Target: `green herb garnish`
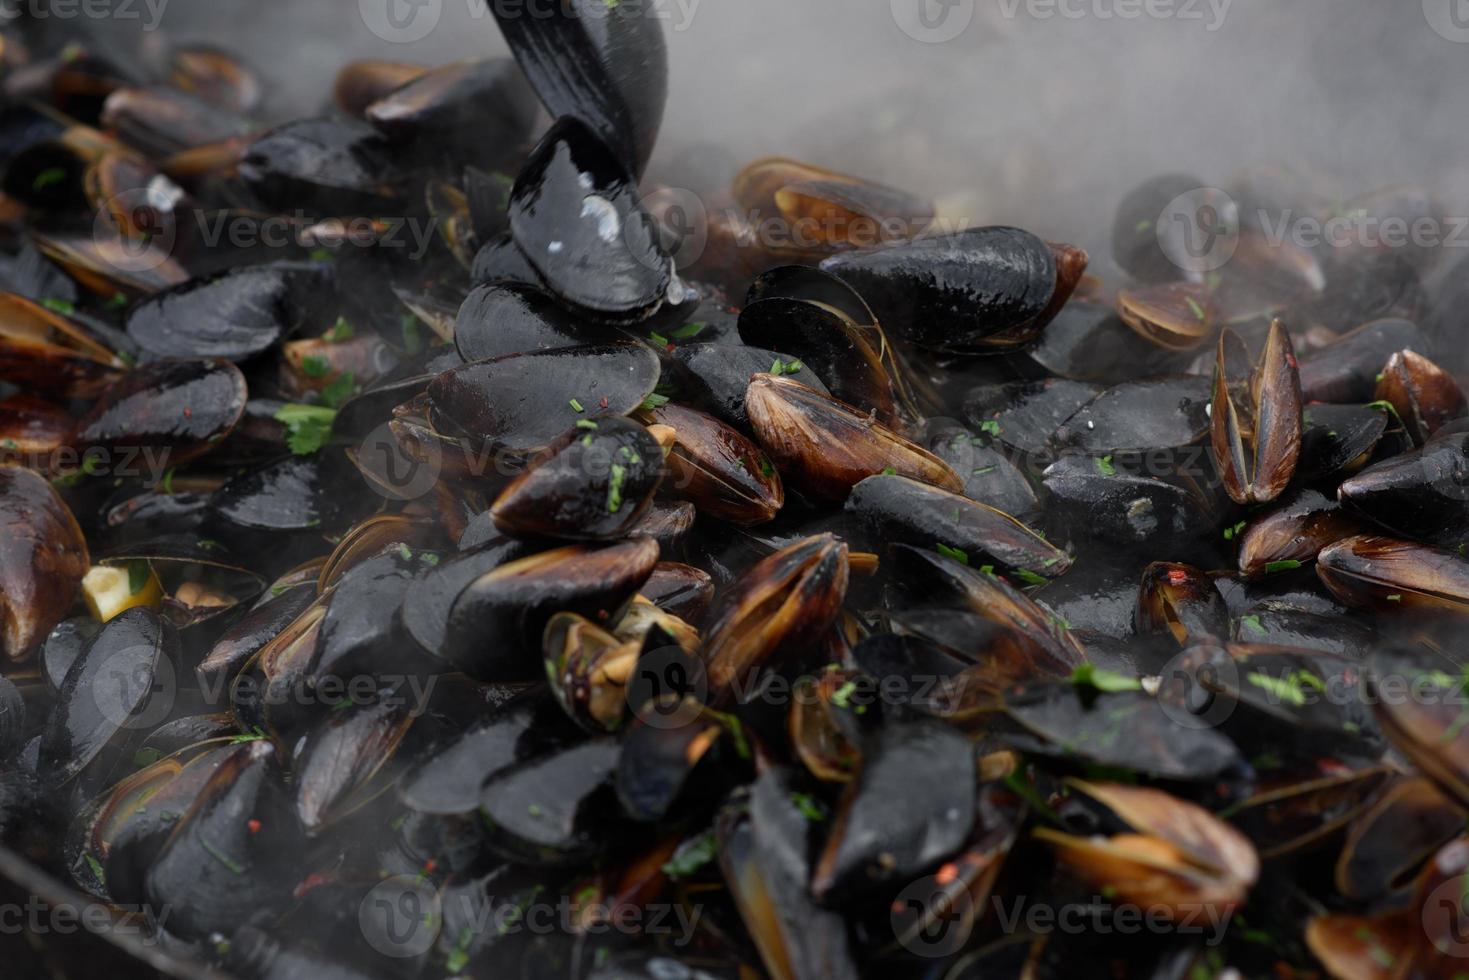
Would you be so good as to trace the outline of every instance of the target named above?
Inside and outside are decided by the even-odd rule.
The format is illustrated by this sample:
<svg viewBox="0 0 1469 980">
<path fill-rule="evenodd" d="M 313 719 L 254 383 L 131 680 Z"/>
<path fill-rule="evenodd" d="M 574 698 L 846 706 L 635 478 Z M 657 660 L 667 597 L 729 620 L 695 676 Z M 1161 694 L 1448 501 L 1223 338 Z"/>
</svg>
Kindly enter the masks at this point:
<svg viewBox="0 0 1469 980">
<path fill-rule="evenodd" d="M 1273 574 L 1281 572 L 1297 570 L 1302 567 L 1302 562 L 1295 560 L 1281 560 L 1267 563 L 1264 570 L 1268 574 Z"/>
<path fill-rule="evenodd" d="M 941 555 L 966 565 L 969 563 L 969 558 L 967 553 L 962 550 L 942 543 L 938 543 L 935 548 Z"/>
<path fill-rule="evenodd" d="M 1095 460 L 1095 464 L 1096 468 L 1101 475 L 1109 477 L 1116 475 L 1116 470 L 1112 456 L 1108 455 Z"/>
<path fill-rule="evenodd" d="M 568 403 L 572 410 L 578 413 L 583 413 L 585 410 L 583 405 L 575 398 L 570 398 Z"/>
<path fill-rule="evenodd" d="M 333 408 L 292 403 L 282 406 L 273 417 L 287 427 L 287 444 L 295 455 L 310 455 L 320 450 L 330 438 L 336 412 Z"/>
<path fill-rule="evenodd" d="M 148 584 L 151 577 L 151 567 L 146 560 L 139 560 L 128 563 L 128 580 L 130 595 L 138 595 Z"/>
<path fill-rule="evenodd" d="M 610 468 L 610 479 L 607 497 L 607 509 L 609 513 L 615 514 L 619 512 L 623 502 L 622 491 L 627 472 L 627 468 L 619 464 L 612 464 Z"/>
<path fill-rule="evenodd" d="M 324 378 L 330 371 L 330 365 L 324 357 L 312 355 L 303 357 L 301 363 L 301 370 L 308 377 L 314 379 Z"/>
<path fill-rule="evenodd" d="M 1129 691 L 1137 691 L 1142 689 L 1141 681 L 1137 678 L 1096 667 L 1094 664 L 1084 663 L 1075 668 L 1070 678 L 1072 685 L 1088 687 L 1103 693 L 1113 693 Z"/>
<path fill-rule="evenodd" d="M 662 867 L 662 871 L 670 877 L 675 879 L 690 876 L 714 860 L 717 854 L 717 842 L 714 832 L 710 830 L 699 836 L 681 843 L 672 856 Z"/>
</svg>

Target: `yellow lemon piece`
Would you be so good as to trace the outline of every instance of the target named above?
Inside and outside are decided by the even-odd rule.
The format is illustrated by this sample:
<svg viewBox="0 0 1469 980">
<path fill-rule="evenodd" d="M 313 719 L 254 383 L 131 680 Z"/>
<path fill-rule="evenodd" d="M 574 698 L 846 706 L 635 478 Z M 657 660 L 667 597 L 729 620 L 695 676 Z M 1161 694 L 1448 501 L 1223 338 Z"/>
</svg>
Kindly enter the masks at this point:
<svg viewBox="0 0 1469 980">
<path fill-rule="evenodd" d="M 146 562 L 139 561 L 123 565 L 95 565 L 82 580 L 83 597 L 90 613 L 101 622 L 105 623 L 128 609 L 142 606 L 156 611 L 161 607 L 164 596 L 162 585 L 157 575 Z"/>
</svg>

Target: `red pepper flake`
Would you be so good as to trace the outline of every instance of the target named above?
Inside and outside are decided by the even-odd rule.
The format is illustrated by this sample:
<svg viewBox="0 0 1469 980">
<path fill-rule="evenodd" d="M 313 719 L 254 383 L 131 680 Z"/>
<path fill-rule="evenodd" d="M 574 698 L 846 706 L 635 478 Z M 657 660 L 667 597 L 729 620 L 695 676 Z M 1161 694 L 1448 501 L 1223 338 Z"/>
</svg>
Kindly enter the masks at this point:
<svg viewBox="0 0 1469 980">
<path fill-rule="evenodd" d="M 433 874 L 436 869 L 437 865 L 436 859 L 430 858 L 425 861 L 423 868 L 424 874 Z"/>
<path fill-rule="evenodd" d="M 297 900 L 304 898 L 307 894 L 317 888 L 329 883 L 333 880 L 332 876 L 320 873 L 312 873 L 293 890 L 293 897 Z"/>
<path fill-rule="evenodd" d="M 183 414 L 185 418 L 192 418 L 192 409 L 186 406 L 183 410 Z"/>
<path fill-rule="evenodd" d="M 1294 353 L 1287 353 L 1286 357 L 1289 367 L 1294 370 L 1298 369 L 1298 363 Z"/>
<path fill-rule="evenodd" d="M 671 342 L 666 345 L 666 351 L 671 354 L 672 354 L 676 351 L 676 347 L 674 343 Z"/>
<path fill-rule="evenodd" d="M 942 886 L 946 886 L 958 879 L 958 865 L 952 862 L 949 862 L 942 866 L 936 874 L 935 879 L 938 885 Z"/>
<path fill-rule="evenodd" d="M 250 819 L 247 824 L 248 831 L 252 835 L 258 834 L 262 826 L 261 821 L 257 819 Z"/>
<path fill-rule="evenodd" d="M 1176 586 L 1183 586 L 1188 580 L 1188 574 L 1185 570 L 1179 569 L 1171 569 L 1168 573 L 1168 579 L 1170 584 Z"/>
<path fill-rule="evenodd" d="M 609 399 L 607 396 L 603 396 L 599 401 L 599 407 L 606 410 L 609 406 Z"/>
</svg>

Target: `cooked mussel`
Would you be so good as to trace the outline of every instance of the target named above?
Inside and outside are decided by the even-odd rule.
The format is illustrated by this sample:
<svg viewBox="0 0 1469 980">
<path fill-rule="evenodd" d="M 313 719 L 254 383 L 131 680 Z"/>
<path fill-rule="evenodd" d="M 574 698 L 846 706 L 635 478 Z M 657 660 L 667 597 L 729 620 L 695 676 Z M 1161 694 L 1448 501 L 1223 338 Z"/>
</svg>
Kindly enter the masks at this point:
<svg viewBox="0 0 1469 980">
<path fill-rule="evenodd" d="M 1050 245 L 1020 228 L 977 228 L 955 234 L 836 255 L 822 262 L 822 269 L 849 283 L 872 307 L 884 328 L 897 338 L 934 350 L 963 351 L 984 350 L 993 338 L 1032 325 L 1050 308 L 1057 286 L 1057 262 Z"/>
<path fill-rule="evenodd" d="M 6 661 L 15 662 L 27 659 L 50 631 L 68 612 L 89 564 L 88 549 L 81 530 L 68 507 L 45 479 L 24 468 L 0 465 L 0 611 L 3 615 L 3 650 Z"/>
<path fill-rule="evenodd" d="M 596 421 L 586 418 L 551 444 L 541 458 L 502 492 L 490 510 L 496 526 L 504 533 L 517 536 L 540 536 L 568 540 L 611 540 L 623 536 L 646 511 L 663 477 L 663 450 L 649 430 L 627 419 L 607 418 Z"/>
<path fill-rule="evenodd" d="M 778 471 L 812 499 L 833 504 L 844 500 L 855 485 L 870 476 L 889 471 L 962 494 L 964 481 L 943 461 L 854 408 L 819 393 L 792 379 L 768 375 L 753 377 L 746 395 L 746 408 L 757 437 L 772 458 Z"/>
<path fill-rule="evenodd" d="M 1459 554 L 1416 543 L 1371 535 L 1364 535 L 1337 541 L 1318 555 L 1317 573 L 1324 585 L 1345 605 L 1384 613 L 1413 612 L 1463 614 L 1469 604 L 1469 563 Z"/>
<path fill-rule="evenodd" d="M 1217 355 L 1211 411 L 1211 449 L 1230 498 L 1243 505 L 1265 504 L 1278 498 L 1293 478 L 1300 455 L 1302 427 L 1302 406 L 1299 376 L 1290 336 L 1282 322 L 1273 321 L 1260 359 L 1245 381 L 1235 373 L 1244 355 L 1243 342 L 1229 330 L 1221 336 Z"/>
<path fill-rule="evenodd" d="M 1463 417 L 1469 406 L 1457 381 L 1448 373 L 1427 358 L 1411 350 L 1405 350 L 1393 353 L 1380 375 L 1375 394 L 1376 401 L 1389 403 L 1416 443 L 1421 445 L 1446 424 Z"/>
</svg>

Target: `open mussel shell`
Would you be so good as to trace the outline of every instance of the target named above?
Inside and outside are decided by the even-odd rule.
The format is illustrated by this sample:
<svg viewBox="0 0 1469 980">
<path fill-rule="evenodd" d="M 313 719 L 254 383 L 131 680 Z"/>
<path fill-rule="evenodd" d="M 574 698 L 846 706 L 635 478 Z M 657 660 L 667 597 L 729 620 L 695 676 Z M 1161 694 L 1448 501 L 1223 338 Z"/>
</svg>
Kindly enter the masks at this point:
<svg viewBox="0 0 1469 980">
<path fill-rule="evenodd" d="M 1203 910 L 1216 917 L 1227 916 L 1243 903 L 1260 873 L 1260 859 L 1247 837 L 1200 806 L 1151 788 L 1072 781 L 1069 787 L 1110 811 L 1123 829 L 1112 836 L 1078 837 L 1044 827 L 1034 833 L 1052 847 L 1062 869 L 1121 901 L 1162 912 L 1168 918 L 1180 921 Z"/>
<path fill-rule="evenodd" d="M 851 406 L 821 394 L 794 380 L 766 375 L 753 378 L 746 395 L 746 409 L 757 438 L 770 455 L 781 475 L 814 500 L 829 503 L 843 502 L 855 485 L 868 477 L 888 471 L 962 494 L 965 482 L 945 462 Z"/>
<path fill-rule="evenodd" d="M 226 739 L 185 747 L 126 777 L 86 804 L 72 821 L 64 845 L 71 875 L 83 889 L 117 903 L 138 904 L 145 902 L 144 876 L 174 828 L 218 766 L 235 752 Z"/>
<path fill-rule="evenodd" d="M 834 620 L 846 596 L 849 574 L 847 545 L 828 533 L 801 540 L 751 566 L 721 598 L 718 607 L 711 612 L 704 654 L 711 704 L 723 704 L 752 689 L 755 677 L 777 651 L 817 639 Z"/>
<path fill-rule="evenodd" d="M 1469 561 L 1457 553 L 1417 543 L 1370 535 L 1343 539 L 1323 550 L 1318 557 L 1317 573 L 1323 584 L 1343 603 L 1351 607 L 1385 613 L 1408 612 L 1462 615 L 1469 609 Z"/>
<path fill-rule="evenodd" d="M 1204 285 L 1189 283 L 1170 283 L 1162 285 L 1120 291 L 1117 300 L 1117 313 L 1124 323 L 1136 333 L 1163 350 L 1173 352 L 1189 352 L 1207 344 L 1214 335 L 1217 316 L 1211 292 Z"/>
<path fill-rule="evenodd" d="M 1427 358 L 1411 350 L 1403 350 L 1393 354 L 1380 374 L 1375 393 L 1376 400 L 1390 404 L 1417 444 L 1422 444 L 1448 423 L 1463 417 L 1469 408 L 1462 390 L 1454 377 Z"/>
<path fill-rule="evenodd" d="M 617 740 L 605 735 L 509 766 L 489 777 L 482 788 L 480 813 L 488 829 L 487 841 L 491 847 L 509 859 L 541 867 L 570 866 L 595 856 L 614 844 L 618 825 L 613 784 L 621 749 Z"/>
<path fill-rule="evenodd" d="M 982 351 L 992 338 L 1031 324 L 1046 312 L 1058 285 L 1055 254 L 1047 243 L 1022 229 L 1000 227 L 973 229 L 951 235 L 836 255 L 822 262 L 822 269 L 850 284 L 870 305 L 891 336 L 932 350 Z"/>
<path fill-rule="evenodd" d="M 811 892 L 820 902 L 840 905 L 889 884 L 911 880 L 957 852 L 968 838 L 976 818 L 978 777 L 974 747 L 967 737 L 940 723 L 887 724 L 863 749 L 862 766 L 840 802 L 828 838 L 812 872 Z"/>
<path fill-rule="evenodd" d="M 547 17 L 525 17 L 522 11 L 492 8 L 505 39 L 539 98 L 553 117 L 576 117 L 592 128 L 616 153 L 629 172 L 640 177 L 651 156 L 661 126 L 668 93 L 668 59 L 661 18 L 646 16 L 647 11 L 597 5 L 599 0 L 575 0 Z"/>
<path fill-rule="evenodd" d="M 1363 533 L 1363 522 L 1317 491 L 1302 489 L 1285 498 L 1278 507 L 1252 520 L 1239 536 L 1239 571 L 1248 578 L 1313 562 L 1323 549 L 1345 538 Z"/>
<path fill-rule="evenodd" d="M 1231 377 L 1231 358 L 1244 354 L 1244 343 L 1231 331 L 1224 332 L 1219 342 L 1211 406 L 1211 448 L 1227 492 L 1234 501 L 1245 506 L 1275 501 L 1290 483 L 1299 460 L 1303 425 L 1299 373 L 1289 334 L 1279 319 L 1272 323 L 1263 352 L 1247 380 Z"/>
<path fill-rule="evenodd" d="M 446 65 L 406 81 L 401 87 L 369 104 L 364 111 L 364 118 L 393 142 L 411 148 L 416 142 L 427 152 L 440 155 L 446 152 L 477 158 L 483 156 L 485 146 L 499 151 L 518 146 L 529 137 L 536 113 L 535 97 L 515 64 L 507 58 L 468 60 Z M 493 156 L 484 163 L 496 163 Z"/>
<path fill-rule="evenodd" d="M 510 201 L 510 225 L 516 243 L 554 296 L 570 306 L 609 318 L 639 321 L 659 308 L 675 283 L 671 260 L 663 252 L 652 220 L 641 205 L 636 184 L 613 153 L 590 128 L 573 118 L 563 118 L 545 135 L 517 179 Z"/>
<path fill-rule="evenodd" d="M 147 454 L 147 458 L 161 460 L 164 466 L 179 466 L 210 451 L 230 434 L 243 415 L 249 394 L 243 373 L 229 361 L 217 360 L 161 361 L 139 367 L 108 389 L 87 414 L 78 421 L 73 441 L 81 451 L 100 449 L 120 461 L 126 453 Z"/>
<path fill-rule="evenodd" d="M 501 493 L 490 510 L 497 529 L 517 537 L 544 537 L 567 540 L 611 540 L 624 536 L 645 512 L 663 478 L 663 452 L 657 440 L 643 426 L 623 418 L 605 418 L 598 421 L 583 420 L 549 446 L 545 454 Z"/>
<path fill-rule="evenodd" d="M 1183 647 L 1210 637 L 1225 638 L 1229 631 L 1229 616 L 1224 600 L 1208 575 L 1197 568 L 1179 563 L 1156 562 L 1145 568 L 1138 596 L 1136 620 L 1139 633 L 1168 633 Z"/>
<path fill-rule="evenodd" d="M 728 888 L 764 966 L 773 980 L 853 980 L 859 975 L 842 915 L 819 908 L 808 892 L 811 870 L 808 842 L 811 831 L 807 810 L 799 805 L 801 785 L 792 771 L 771 767 L 755 780 L 748 799 L 738 797 L 725 808 L 716 822 L 719 862 Z"/>
<path fill-rule="evenodd" d="M 87 398 L 95 397 L 122 375 L 122 364 L 108 348 L 71 320 L 27 298 L 11 293 L 0 293 L 0 378 L 41 394 Z"/>
<path fill-rule="evenodd" d="M 317 598 L 314 575 L 293 581 L 288 576 L 276 582 L 259 602 L 230 623 L 195 669 L 196 676 L 201 689 L 213 699 L 235 676 L 262 648 L 305 611 Z"/>
<path fill-rule="evenodd" d="M 275 749 L 268 740 L 241 744 L 212 774 L 187 812 L 183 815 L 146 876 L 146 892 L 150 906 L 172 910 L 168 930 L 186 938 L 201 939 L 213 933 L 230 933 L 255 910 L 281 901 L 299 872 L 293 845 L 297 836 L 280 783 Z"/>
<path fill-rule="evenodd" d="M 738 321 L 741 338 L 748 343 L 796 355 L 800 359 L 773 373 L 798 373 L 808 367 L 827 383 L 836 398 L 874 410 L 884 424 L 895 425 L 920 414 L 910 387 L 911 373 L 868 304 L 848 283 L 825 271 L 804 266 L 781 266 L 759 274 L 750 286 Z"/>
<path fill-rule="evenodd" d="M 1072 557 L 1011 516 L 986 505 L 906 477 L 877 475 L 858 483 L 846 504 L 846 510 L 864 520 L 875 539 L 887 543 L 899 541 L 951 554 L 962 553 L 968 563 L 977 567 L 987 564 L 1024 585 L 1038 585 L 1065 573 L 1072 563 Z"/>
<path fill-rule="evenodd" d="M 235 269 L 161 292 L 131 307 L 126 324 L 129 336 L 148 354 L 162 358 L 222 358 L 238 362 L 257 356 L 305 325 L 315 311 L 323 291 L 332 289 L 333 269 L 328 263 L 279 263 Z"/>
<path fill-rule="evenodd" d="M 178 637 L 171 624 L 147 609 L 131 609 L 109 622 L 91 639 L 68 673 L 40 740 L 39 772 L 59 784 L 77 776 L 102 754 L 121 732 L 145 730 L 167 713 L 177 689 Z"/>
<path fill-rule="evenodd" d="M 489 445 L 517 454 L 542 450 L 579 421 L 628 415 L 652 393 L 660 376 L 657 356 L 645 346 L 625 343 L 529 352 L 468 364 L 439 375 L 428 387 L 434 419 L 441 419 Z"/>
<path fill-rule="evenodd" d="M 1433 853 L 1454 839 L 1463 829 L 1465 812 L 1435 787 L 1431 780 L 1412 775 L 1393 782 L 1371 804 L 1370 808 L 1353 822 L 1336 863 L 1334 880 L 1340 893 L 1358 902 L 1374 900 L 1406 889 L 1417 871 Z"/>
<path fill-rule="evenodd" d="M 43 477 L 20 467 L 0 466 L 0 622 L 4 659 L 12 663 L 27 659 L 50 631 L 68 613 L 89 563 L 86 539 L 67 505 Z"/>
<path fill-rule="evenodd" d="M 785 504 L 784 486 L 775 467 L 763 451 L 745 436 L 709 415 L 674 404 L 667 404 L 652 410 L 649 414 L 653 422 L 673 429 L 674 443 L 668 458 L 669 477 L 666 486 L 672 492 L 692 502 L 699 512 L 737 525 L 753 525 L 773 520 Z"/>
<path fill-rule="evenodd" d="M 237 608 L 259 596 L 265 584 L 260 576 L 239 564 L 219 543 L 208 539 L 198 541 L 187 535 L 174 535 L 120 545 L 94 555 L 94 567 L 116 569 L 120 579 L 125 573 L 130 603 L 141 603 L 144 596 L 157 595 L 150 604 L 181 630 L 217 617 L 232 614 Z M 156 580 L 157 592 L 152 592 Z"/>
<path fill-rule="evenodd" d="M 1391 356 L 1403 350 L 1412 350 L 1425 355 L 1430 354 L 1426 337 L 1414 323 L 1399 318 L 1366 323 L 1327 345 L 1302 355 L 1299 360 L 1299 371 L 1303 398 L 1307 401 L 1341 404 L 1363 403 L 1371 401 L 1377 384 L 1376 377 Z"/>
<path fill-rule="evenodd" d="M 627 688 L 642 648 L 638 641 L 625 642 L 583 617 L 573 613 L 557 613 L 547 624 L 543 640 L 546 673 L 552 693 L 571 719 L 593 733 L 614 732 L 621 728 L 627 712 Z"/>
<path fill-rule="evenodd" d="M 494 681 L 514 681 L 537 677 L 543 672 L 535 654 L 548 621 L 558 612 L 575 612 L 604 623 L 631 598 L 651 574 L 660 552 L 656 540 L 638 538 L 605 547 L 573 546 L 545 552 L 499 566 L 470 582 L 453 602 L 443 647 L 433 651 L 476 679 Z"/>
</svg>

